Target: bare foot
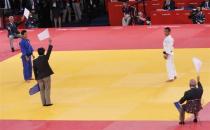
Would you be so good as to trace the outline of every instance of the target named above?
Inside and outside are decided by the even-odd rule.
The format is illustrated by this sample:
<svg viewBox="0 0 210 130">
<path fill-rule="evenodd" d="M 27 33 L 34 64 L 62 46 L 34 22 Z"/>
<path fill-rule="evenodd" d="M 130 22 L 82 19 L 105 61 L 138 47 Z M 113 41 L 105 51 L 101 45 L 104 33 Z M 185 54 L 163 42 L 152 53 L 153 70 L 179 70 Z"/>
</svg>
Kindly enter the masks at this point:
<svg viewBox="0 0 210 130">
<path fill-rule="evenodd" d="M 26 83 L 29 83 L 31 81 L 29 80 L 25 80 Z"/>
</svg>

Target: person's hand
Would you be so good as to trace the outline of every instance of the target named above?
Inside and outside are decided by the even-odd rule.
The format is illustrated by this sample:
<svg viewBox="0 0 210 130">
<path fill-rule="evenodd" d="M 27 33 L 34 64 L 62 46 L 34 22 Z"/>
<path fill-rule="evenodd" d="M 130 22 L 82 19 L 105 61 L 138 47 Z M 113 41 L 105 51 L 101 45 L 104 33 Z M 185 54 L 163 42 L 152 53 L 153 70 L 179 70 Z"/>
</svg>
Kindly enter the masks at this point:
<svg viewBox="0 0 210 130">
<path fill-rule="evenodd" d="M 28 60 L 29 62 L 29 57 L 28 56 L 25 57 L 27 62 Z"/>
<path fill-rule="evenodd" d="M 168 57 L 168 56 L 169 55 L 165 54 L 163 56 L 166 61 Z"/>
<path fill-rule="evenodd" d="M 197 81 L 200 82 L 200 76 L 197 76 Z"/>
<path fill-rule="evenodd" d="M 49 45 L 53 44 L 52 43 L 52 39 L 50 38 L 47 40 L 49 41 Z"/>
</svg>

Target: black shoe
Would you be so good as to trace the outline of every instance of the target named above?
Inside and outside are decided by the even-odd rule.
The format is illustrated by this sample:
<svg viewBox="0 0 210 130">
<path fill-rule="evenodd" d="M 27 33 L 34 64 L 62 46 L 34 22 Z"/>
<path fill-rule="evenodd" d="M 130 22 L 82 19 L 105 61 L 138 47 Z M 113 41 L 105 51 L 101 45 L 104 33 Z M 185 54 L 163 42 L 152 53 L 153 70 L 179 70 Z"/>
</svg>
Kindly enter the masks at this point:
<svg viewBox="0 0 210 130">
<path fill-rule="evenodd" d="M 52 106 L 54 104 L 44 104 L 46 105 L 42 105 L 45 106 Z"/>
<path fill-rule="evenodd" d="M 186 123 L 184 122 L 179 122 L 180 125 L 184 125 Z"/>
<path fill-rule="evenodd" d="M 10 51 L 15 52 L 15 49 L 13 48 L 10 49 L 12 50 Z"/>
<path fill-rule="evenodd" d="M 170 79 L 165 82 L 173 82 L 174 80 L 175 79 Z"/>
<path fill-rule="evenodd" d="M 193 122 L 196 123 L 198 122 L 197 119 L 194 119 Z"/>
</svg>

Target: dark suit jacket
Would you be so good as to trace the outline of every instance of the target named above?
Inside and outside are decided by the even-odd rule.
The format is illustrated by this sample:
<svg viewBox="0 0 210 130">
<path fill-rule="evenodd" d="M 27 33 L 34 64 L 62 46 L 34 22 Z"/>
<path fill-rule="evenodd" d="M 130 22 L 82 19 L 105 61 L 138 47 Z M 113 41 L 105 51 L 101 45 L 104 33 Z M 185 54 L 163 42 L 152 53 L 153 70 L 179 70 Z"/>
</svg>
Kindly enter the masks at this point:
<svg viewBox="0 0 210 130">
<path fill-rule="evenodd" d="M 179 100 L 180 104 L 182 104 L 186 101 L 190 100 L 201 99 L 201 98 L 203 94 L 203 88 L 201 83 L 199 81 L 198 83 L 198 88 L 193 88 L 185 92 L 183 97 Z"/>
<path fill-rule="evenodd" d="M 48 61 L 50 57 L 51 52 L 53 47 L 52 45 L 49 45 L 47 52 L 47 54 L 45 55 L 40 56 L 36 59 L 33 61 L 33 66 L 35 78 L 37 80 L 39 80 L 49 76 L 53 74 L 53 72 L 48 62 Z"/>
<path fill-rule="evenodd" d="M 166 5 L 166 1 L 164 2 L 163 7 L 164 10 L 175 10 L 176 6 L 175 8 L 175 2 L 172 0 L 170 3 L 170 5 Z"/>
<path fill-rule="evenodd" d="M 21 24 L 21 22 L 14 22 L 13 24 L 9 23 L 7 24 L 8 36 L 10 35 L 14 35 L 15 37 L 16 34 L 20 34 L 19 30 L 18 32 L 17 26 Z"/>
<path fill-rule="evenodd" d="M 205 8 L 206 8 L 206 6 L 205 1 L 201 3 L 200 7 Z M 210 0 L 208 3 L 208 7 L 210 8 Z"/>
</svg>

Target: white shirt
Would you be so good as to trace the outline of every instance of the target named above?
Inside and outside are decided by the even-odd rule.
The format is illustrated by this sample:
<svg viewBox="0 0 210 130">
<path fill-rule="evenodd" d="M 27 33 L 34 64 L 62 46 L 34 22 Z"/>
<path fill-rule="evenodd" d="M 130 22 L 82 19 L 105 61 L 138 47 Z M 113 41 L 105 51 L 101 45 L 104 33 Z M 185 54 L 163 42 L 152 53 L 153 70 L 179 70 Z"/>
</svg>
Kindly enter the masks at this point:
<svg viewBox="0 0 210 130">
<path fill-rule="evenodd" d="M 205 8 L 209 8 L 209 2 L 205 2 Z"/>
<path fill-rule="evenodd" d="M 171 35 L 167 35 L 169 36 L 166 36 L 163 42 L 163 49 L 167 54 L 172 55 L 173 55 L 173 51 L 174 49 L 173 44 L 174 46 L 174 40 Z"/>
</svg>

